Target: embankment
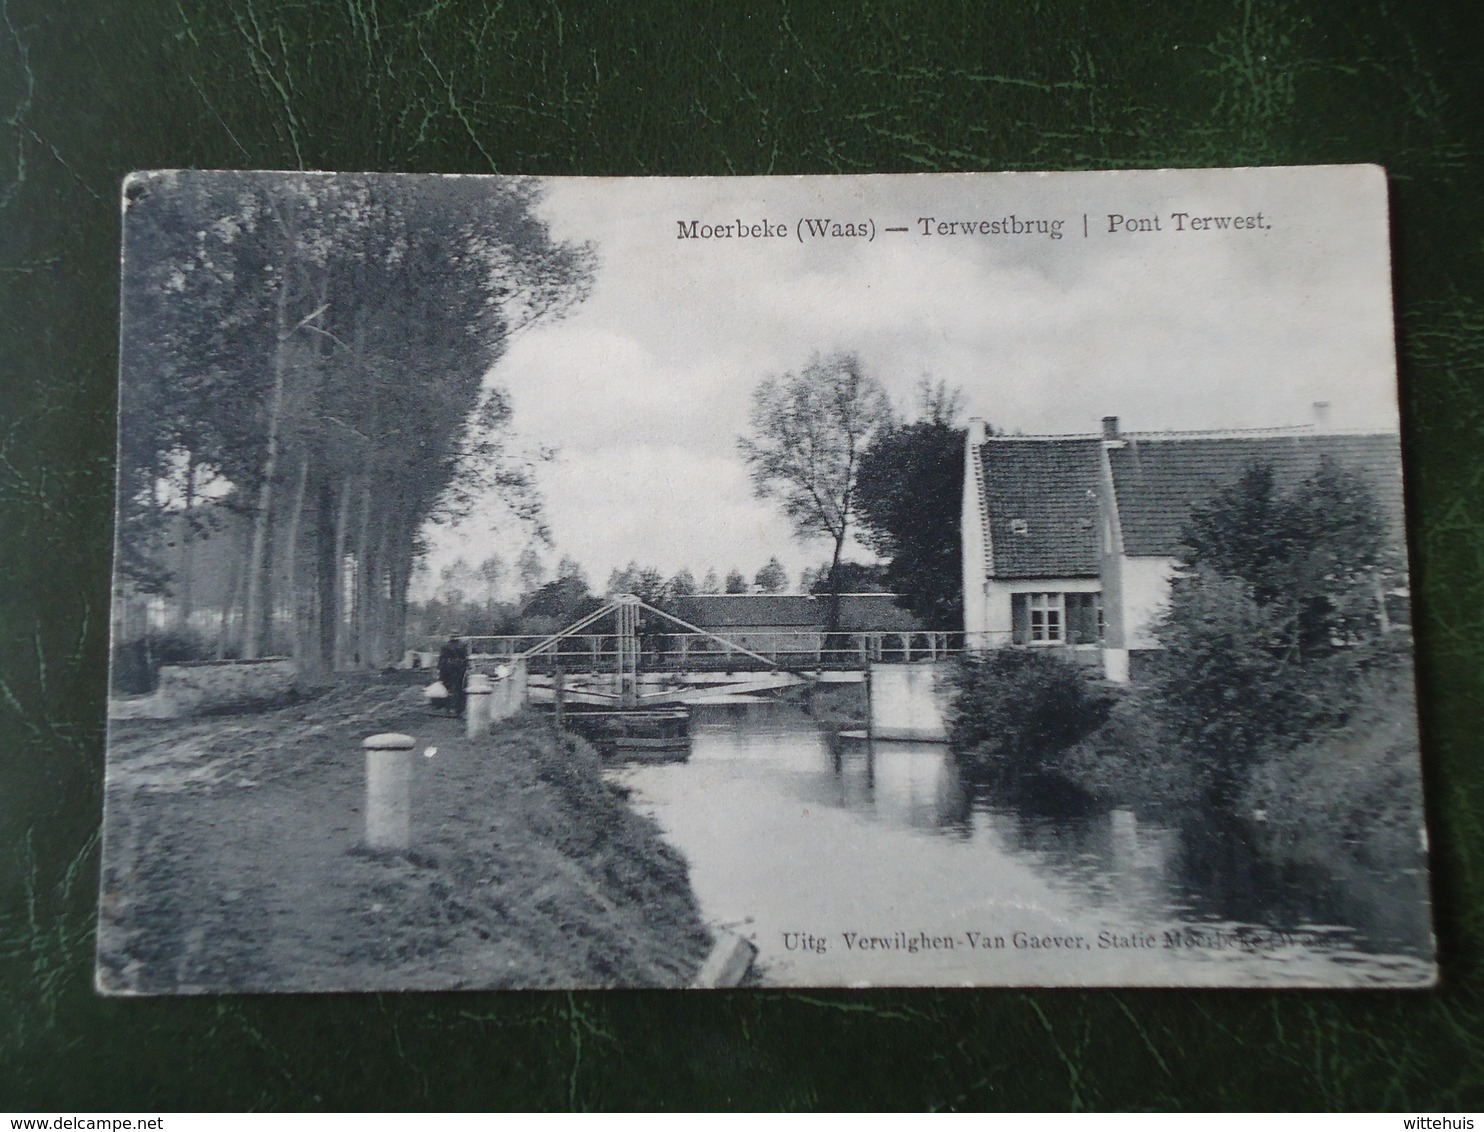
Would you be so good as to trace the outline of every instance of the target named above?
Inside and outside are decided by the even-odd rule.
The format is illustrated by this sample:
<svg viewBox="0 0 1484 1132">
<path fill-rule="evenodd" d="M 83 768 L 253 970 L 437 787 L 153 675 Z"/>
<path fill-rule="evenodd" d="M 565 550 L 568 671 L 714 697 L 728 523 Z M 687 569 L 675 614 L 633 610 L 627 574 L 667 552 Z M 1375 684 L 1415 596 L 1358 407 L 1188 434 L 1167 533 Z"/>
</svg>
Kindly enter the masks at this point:
<svg viewBox="0 0 1484 1132">
<path fill-rule="evenodd" d="M 431 712 L 405 683 L 370 677 L 343 682 L 308 704 L 215 720 L 115 722 L 111 736 L 99 982 L 115 994 L 518 987 L 684 986 L 700 967 L 710 943 L 688 883 L 686 863 L 602 776 L 598 758 L 580 739 L 555 739 L 543 721 L 520 716 L 480 742 L 465 741 L 459 721 Z M 390 729 L 416 738 L 410 788 L 412 842 L 406 853 L 369 852 L 363 847 L 365 790 L 361 737 Z"/>
</svg>

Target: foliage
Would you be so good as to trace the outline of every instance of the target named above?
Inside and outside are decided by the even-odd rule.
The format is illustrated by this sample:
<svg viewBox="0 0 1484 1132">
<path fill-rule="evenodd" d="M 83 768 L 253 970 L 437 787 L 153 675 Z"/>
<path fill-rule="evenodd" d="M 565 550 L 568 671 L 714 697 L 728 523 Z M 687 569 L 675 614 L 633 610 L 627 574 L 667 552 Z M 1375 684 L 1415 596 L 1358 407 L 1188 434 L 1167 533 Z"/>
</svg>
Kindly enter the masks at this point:
<svg viewBox="0 0 1484 1132">
<path fill-rule="evenodd" d="M 725 594 L 741 594 L 750 592 L 750 587 L 745 575 L 738 569 L 734 567 L 728 573 L 725 580 Z"/>
<path fill-rule="evenodd" d="M 878 564 L 868 564 L 845 559 L 836 568 L 835 579 L 841 593 L 880 593 L 889 592 L 885 568 Z M 817 595 L 830 594 L 830 563 L 824 563 L 817 567 L 806 568 L 801 574 L 800 586 L 803 591 Z"/>
<path fill-rule="evenodd" d="M 1272 469 L 1266 465 L 1251 465 L 1237 483 L 1193 511 L 1182 538 L 1188 550 L 1186 561 L 1225 575 L 1247 580 L 1259 605 L 1281 607 L 1291 620 L 1288 638 L 1300 661 L 1329 654 L 1376 635 L 1380 613 L 1377 597 L 1379 574 L 1398 569 L 1397 554 L 1386 554 L 1379 508 L 1367 484 L 1326 456 L 1314 476 L 1285 496 L 1276 491 Z"/>
<path fill-rule="evenodd" d="M 568 575 L 546 583 L 526 598 L 521 607 L 522 617 L 541 617 L 550 619 L 559 627 L 566 626 L 600 607 L 602 603 L 589 593 L 585 581 L 579 576 Z"/>
<path fill-rule="evenodd" d="M 1084 792 L 1107 804 L 1131 806 L 1142 811 L 1161 809 L 1178 811 L 1198 803 L 1209 793 L 1208 768 L 1187 756 L 1183 748 L 1171 739 L 1145 688 L 1127 686 L 1113 690 L 1107 718 L 1097 729 L 1069 747 L 1057 760 L 1057 772 Z"/>
<path fill-rule="evenodd" d="M 687 568 L 683 568 L 670 578 L 666 585 L 668 593 L 673 597 L 687 597 L 693 595 L 697 592 L 697 584 L 691 571 Z"/>
<path fill-rule="evenodd" d="M 832 543 L 831 594 L 841 592 L 834 575 L 855 519 L 857 478 L 861 453 L 875 433 L 890 423 L 890 406 L 882 386 L 864 373 L 857 356 L 842 353 L 823 357 L 817 355 L 797 373 L 764 379 L 753 392 L 750 435 L 739 439 L 739 447 L 749 467 L 755 494 L 778 503 L 800 539 L 827 538 Z M 838 623 L 838 600 L 831 602 L 830 627 Z"/>
<path fill-rule="evenodd" d="M 585 573 L 579 562 L 573 556 L 564 554 L 559 560 L 556 570 L 557 580 L 569 580 L 581 583 L 583 589 L 587 590 L 587 582 Z"/>
<path fill-rule="evenodd" d="M 1054 773 L 1059 755 L 1103 724 L 1111 704 L 1076 666 L 1046 651 L 1001 649 L 963 655 L 953 675 L 955 703 L 950 735 L 955 749 L 972 771 L 1000 785 L 1015 785 L 1030 776 Z"/>
<path fill-rule="evenodd" d="M 276 647 L 289 648 L 308 666 L 381 663 L 399 649 L 410 579 L 425 522 L 464 515 L 475 500 L 493 492 L 540 534 L 540 507 L 532 472 L 543 453 L 520 453 L 512 443 L 510 405 L 503 391 L 483 381 L 515 330 L 538 318 L 558 316 L 587 292 L 593 250 L 554 242 L 534 213 L 540 190 L 535 182 L 416 181 L 394 177 L 192 173 L 157 173 L 131 179 L 126 191 L 120 447 L 120 577 L 134 588 L 170 595 L 190 569 L 189 555 L 168 556 L 161 535 L 183 513 L 193 537 L 209 538 L 219 514 L 244 516 L 251 528 L 231 608 L 223 611 L 249 658 L 275 646 L 273 609 L 289 609 L 293 625 Z"/>
<path fill-rule="evenodd" d="M 516 635 L 533 631 L 528 628 L 518 607 L 506 602 L 486 603 L 448 603 L 436 596 L 426 601 L 408 607 L 407 647 L 436 650 L 451 633 L 458 633 L 468 636 Z"/>
<path fill-rule="evenodd" d="M 1293 858 L 1330 860 L 1338 846 L 1345 846 L 1370 863 L 1392 868 L 1418 854 L 1423 820 L 1415 694 L 1411 671 L 1403 665 L 1367 672 L 1356 697 L 1357 707 L 1344 726 L 1318 734 L 1290 750 L 1269 754 L 1255 766 L 1242 796 L 1242 811 L 1259 815 L 1269 849 Z"/>
<path fill-rule="evenodd" d="M 532 543 L 524 547 L 517 560 L 516 571 L 522 593 L 529 594 L 536 591 L 547 579 L 547 570 L 537 547 Z"/>
<path fill-rule="evenodd" d="M 625 568 L 612 570 L 605 588 L 605 595 L 610 599 L 625 594 L 633 594 L 648 604 L 658 606 L 667 600 L 670 595 L 667 582 L 660 570 L 652 566 L 642 567 L 635 561 L 631 561 Z"/>
<path fill-rule="evenodd" d="M 1364 482 L 1327 460 L 1311 478 L 1284 495 L 1276 490 L 1271 469 L 1253 465 L 1235 485 L 1193 511 L 1184 539 L 1189 552 L 1173 584 L 1170 604 L 1157 631 L 1162 648 L 1154 654 L 1152 677 L 1161 714 L 1173 737 L 1206 772 L 1216 801 L 1232 801 L 1260 757 L 1289 749 L 1346 722 L 1359 699 L 1367 672 L 1396 665 L 1406 647 L 1386 635 L 1382 610 L 1383 574 L 1388 564 L 1374 500 Z"/>
<path fill-rule="evenodd" d="M 770 558 L 766 564 L 757 571 L 754 580 L 755 587 L 762 593 L 781 593 L 788 589 L 789 581 L 787 573 L 776 556 Z"/>
<path fill-rule="evenodd" d="M 889 428 L 879 433 L 861 456 L 857 493 L 861 539 L 886 561 L 886 587 L 930 629 L 957 630 L 963 625 L 961 534 L 965 432 L 946 421 L 928 419 Z"/>
</svg>

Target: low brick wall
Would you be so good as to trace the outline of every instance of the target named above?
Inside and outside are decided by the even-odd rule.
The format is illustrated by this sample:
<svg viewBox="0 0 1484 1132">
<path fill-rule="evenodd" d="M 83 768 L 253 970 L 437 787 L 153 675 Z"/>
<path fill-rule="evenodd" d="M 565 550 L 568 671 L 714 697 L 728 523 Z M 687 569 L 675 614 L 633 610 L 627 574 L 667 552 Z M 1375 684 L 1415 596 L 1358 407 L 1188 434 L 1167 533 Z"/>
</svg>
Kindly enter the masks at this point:
<svg viewBox="0 0 1484 1132">
<path fill-rule="evenodd" d="M 269 658 L 255 661 L 202 662 L 162 666 L 156 695 L 173 703 L 180 715 L 243 706 L 284 697 L 296 689 L 298 677 L 297 667 L 290 658 Z"/>
</svg>

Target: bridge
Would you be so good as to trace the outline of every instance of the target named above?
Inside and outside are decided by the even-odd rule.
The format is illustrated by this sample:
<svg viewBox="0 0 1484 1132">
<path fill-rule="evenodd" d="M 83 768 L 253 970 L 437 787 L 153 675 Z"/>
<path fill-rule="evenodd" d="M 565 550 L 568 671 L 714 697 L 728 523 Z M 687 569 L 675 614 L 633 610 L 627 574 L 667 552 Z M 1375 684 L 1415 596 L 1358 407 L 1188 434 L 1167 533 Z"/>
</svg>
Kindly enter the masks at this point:
<svg viewBox="0 0 1484 1132">
<path fill-rule="evenodd" d="M 632 711 L 692 704 L 743 701 L 791 687 L 864 682 L 874 664 L 943 660 L 963 649 L 963 634 L 942 632 L 856 631 L 841 633 L 771 631 L 742 633 L 745 641 L 724 637 L 626 593 L 548 637 L 468 636 L 472 671 L 495 676 L 505 686 L 503 699 L 538 704 L 570 704 Z M 612 631 L 595 631 L 611 620 Z"/>
</svg>

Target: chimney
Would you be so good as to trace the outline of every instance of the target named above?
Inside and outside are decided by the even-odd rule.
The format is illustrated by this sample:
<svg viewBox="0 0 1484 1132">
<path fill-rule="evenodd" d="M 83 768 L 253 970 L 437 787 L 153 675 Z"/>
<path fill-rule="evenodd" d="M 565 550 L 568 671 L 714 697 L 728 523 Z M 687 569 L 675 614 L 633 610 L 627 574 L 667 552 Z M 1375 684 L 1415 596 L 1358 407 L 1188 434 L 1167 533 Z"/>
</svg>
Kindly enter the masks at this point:
<svg viewBox="0 0 1484 1132">
<path fill-rule="evenodd" d="M 987 438 L 987 428 L 986 423 L 982 418 L 974 417 L 969 420 L 967 434 L 967 444 L 971 447 L 978 447 L 983 445 Z"/>
<path fill-rule="evenodd" d="M 1115 440 L 1119 439 L 1120 432 L 1119 427 L 1119 418 L 1116 416 L 1104 416 L 1102 419 L 1102 435 L 1104 440 Z"/>
<path fill-rule="evenodd" d="M 1327 428 L 1330 423 L 1331 402 L 1325 401 L 1314 401 L 1312 405 L 1312 422 L 1315 427 L 1320 429 Z"/>
</svg>

